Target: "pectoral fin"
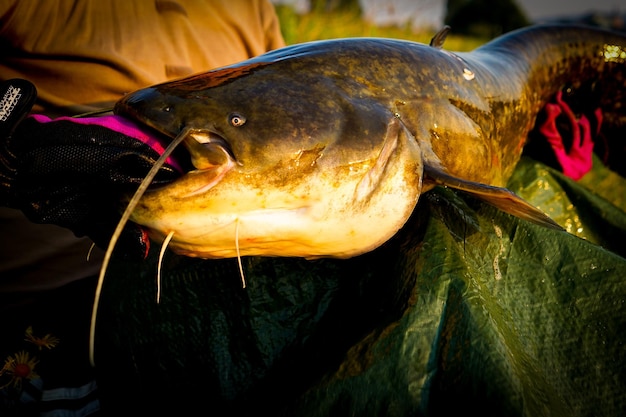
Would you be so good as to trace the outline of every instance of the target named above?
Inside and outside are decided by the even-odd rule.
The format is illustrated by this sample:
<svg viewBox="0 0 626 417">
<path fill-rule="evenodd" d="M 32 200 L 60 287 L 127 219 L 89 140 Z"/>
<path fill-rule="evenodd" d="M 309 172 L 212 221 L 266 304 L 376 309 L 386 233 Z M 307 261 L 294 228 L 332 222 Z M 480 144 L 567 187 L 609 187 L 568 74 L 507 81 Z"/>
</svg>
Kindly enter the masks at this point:
<svg viewBox="0 0 626 417">
<path fill-rule="evenodd" d="M 517 217 L 542 226 L 557 230 L 564 230 L 560 225 L 540 210 L 527 202 L 508 189 L 500 187 L 464 180 L 450 175 L 438 169 L 432 167 L 426 166 L 424 172 L 430 180 L 438 184 L 457 189 L 469 193 L 503 211 Z"/>
<path fill-rule="evenodd" d="M 377 189 L 382 178 L 384 178 L 384 171 L 393 153 L 397 149 L 400 131 L 400 124 L 396 118 L 392 118 L 388 125 L 381 151 L 373 166 L 362 179 L 357 186 L 355 192 L 355 201 L 363 201 L 368 197 Z"/>
</svg>

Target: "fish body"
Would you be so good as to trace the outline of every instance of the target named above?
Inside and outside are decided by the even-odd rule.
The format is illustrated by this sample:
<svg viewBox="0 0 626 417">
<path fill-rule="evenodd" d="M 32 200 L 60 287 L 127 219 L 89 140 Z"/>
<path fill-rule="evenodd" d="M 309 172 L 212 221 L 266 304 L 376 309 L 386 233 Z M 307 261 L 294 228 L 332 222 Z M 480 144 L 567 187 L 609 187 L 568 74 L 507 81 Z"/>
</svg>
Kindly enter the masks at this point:
<svg viewBox="0 0 626 417">
<path fill-rule="evenodd" d="M 512 174 L 538 112 L 557 91 L 591 87 L 608 123 L 625 125 L 624 95 L 626 91 L 626 37 L 606 31 L 588 28 L 556 25 L 531 27 L 509 33 L 467 53 L 453 53 L 437 47 L 401 40 L 370 38 L 354 38 L 312 42 L 290 46 L 226 67 L 146 88 L 127 95 L 115 105 L 115 113 L 146 124 L 171 139 L 182 135 L 194 168 L 172 183 L 145 193 L 130 216 L 133 221 L 146 227 L 157 241 L 171 235 L 170 248 L 178 253 L 207 259 L 250 255 L 348 258 L 373 250 L 394 235 L 407 222 L 421 194 L 439 184 L 470 192 L 512 214 L 549 227 L 560 228 L 550 218 L 503 187 Z"/>
</svg>

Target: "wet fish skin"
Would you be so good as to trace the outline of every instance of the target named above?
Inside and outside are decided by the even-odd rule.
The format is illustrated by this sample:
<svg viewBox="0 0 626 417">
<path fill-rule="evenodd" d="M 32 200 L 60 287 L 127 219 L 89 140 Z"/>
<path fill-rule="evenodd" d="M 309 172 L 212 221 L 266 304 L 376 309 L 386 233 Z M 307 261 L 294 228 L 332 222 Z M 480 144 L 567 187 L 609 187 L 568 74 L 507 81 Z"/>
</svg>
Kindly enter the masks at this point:
<svg viewBox="0 0 626 417">
<path fill-rule="evenodd" d="M 546 226 L 558 228 L 548 217 L 503 188 L 518 162 L 537 113 L 557 91 L 592 87 L 597 104 L 603 109 L 606 124 L 626 126 L 624 96 L 626 89 L 626 37 L 608 31 L 576 26 L 555 25 L 530 27 L 506 34 L 469 53 L 452 53 L 436 47 L 401 40 L 358 38 L 322 41 L 290 46 L 231 66 L 136 91 L 118 102 L 115 113 L 137 120 L 172 138 L 189 128 L 193 131 L 185 142 L 196 168 L 175 182 L 143 196 L 131 219 L 148 227 L 157 240 L 174 230 L 171 248 L 179 253 L 209 258 L 249 255 L 322 257 L 351 257 L 379 246 L 402 227 L 422 193 L 440 184 L 468 191 L 511 213 Z M 235 250 L 236 235 L 240 251 Z"/>
</svg>

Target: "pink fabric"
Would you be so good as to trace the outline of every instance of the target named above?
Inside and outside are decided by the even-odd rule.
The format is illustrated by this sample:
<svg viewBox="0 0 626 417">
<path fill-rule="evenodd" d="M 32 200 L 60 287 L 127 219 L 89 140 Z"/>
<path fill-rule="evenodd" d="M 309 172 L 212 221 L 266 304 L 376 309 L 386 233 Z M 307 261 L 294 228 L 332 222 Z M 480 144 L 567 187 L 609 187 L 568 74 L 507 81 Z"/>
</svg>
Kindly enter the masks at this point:
<svg viewBox="0 0 626 417">
<path fill-rule="evenodd" d="M 597 131 L 592 134 L 588 118 L 583 114 L 578 120 L 571 109 L 562 99 L 562 92 L 558 92 L 556 96 L 556 103 L 548 103 L 545 107 L 547 114 L 547 119 L 544 124 L 540 127 L 540 131 L 547 139 L 555 153 L 556 157 L 562 168 L 563 174 L 576 180 L 581 179 L 592 167 L 592 159 L 594 143 L 592 138 L 599 133 L 602 119 L 602 114 L 600 109 L 596 109 L 594 114 L 598 122 Z M 556 120 L 563 112 L 570 122 L 572 129 L 572 145 L 568 153 L 563 143 L 563 139 L 557 127 Z"/>
<path fill-rule="evenodd" d="M 165 150 L 165 148 L 159 139 L 146 128 L 135 123 L 130 120 L 117 115 L 110 115 L 98 117 L 82 118 L 64 117 L 60 117 L 53 119 L 47 116 L 40 114 L 36 114 L 32 116 L 37 122 L 44 123 L 62 121 L 70 121 L 77 124 L 88 125 L 98 125 L 123 134 L 136 139 L 146 144 L 156 151 L 160 156 Z M 168 157 L 166 163 L 178 170 L 182 171 L 181 167 L 172 157 Z"/>
</svg>

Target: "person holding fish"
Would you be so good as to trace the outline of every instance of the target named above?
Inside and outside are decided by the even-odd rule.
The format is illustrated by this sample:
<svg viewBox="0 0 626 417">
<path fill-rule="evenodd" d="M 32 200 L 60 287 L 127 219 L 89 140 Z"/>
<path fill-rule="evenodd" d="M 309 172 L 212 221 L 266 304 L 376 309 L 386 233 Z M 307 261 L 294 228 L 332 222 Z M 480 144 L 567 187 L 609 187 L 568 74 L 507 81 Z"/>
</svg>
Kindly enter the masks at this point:
<svg viewBox="0 0 626 417">
<path fill-rule="evenodd" d="M 0 215 L 2 224 L 0 260 L 0 305 L 6 319 L 0 361 L 7 364 L 0 372 L 0 389 L 5 391 L 0 408 L 25 401 L 21 391 L 28 386 L 43 394 L 40 408 L 54 407 L 45 401 L 47 391 L 54 389 L 67 401 L 81 400 L 96 409 L 95 388 L 83 345 L 71 346 L 73 340 L 84 340 L 67 334 L 84 332 L 88 327 L 79 318 L 89 318 L 95 280 L 104 254 L 99 247 L 105 246 L 117 222 L 112 216 L 120 189 L 136 186 L 158 156 L 157 152 L 141 142 L 146 136 L 139 127 L 112 116 L 80 118 L 68 117 L 109 108 L 127 93 L 146 86 L 241 61 L 285 45 L 273 5 L 267 0 L 215 0 L 204 2 L 177 0 L 132 1 L 118 0 L 103 2 L 77 1 L 13 1 L 0 3 L 0 37 L 4 51 L 0 60 Z M 25 336 L 41 349 L 62 351 L 65 375 L 60 380 L 35 350 L 31 357 L 17 356 L 14 351 L 22 348 Z M 139 229 L 130 229 L 120 252 L 141 258 L 145 254 L 147 241 Z M 163 169 L 157 178 L 165 181 L 178 175 L 174 166 Z M 29 368 L 29 373 L 19 374 L 18 369 Z M 113 192 L 112 183 L 121 186 Z M 67 167 L 69 157 L 73 166 Z"/>
</svg>

